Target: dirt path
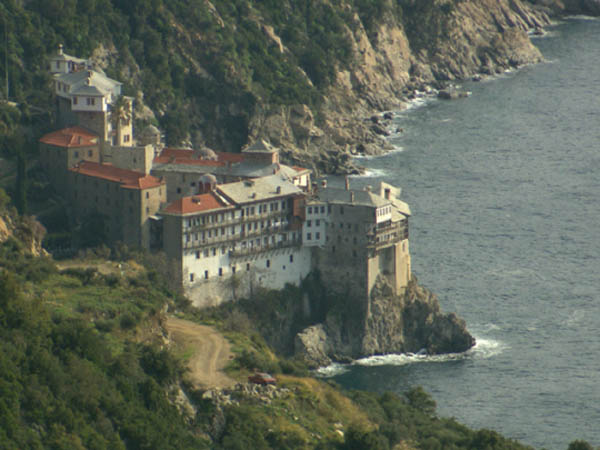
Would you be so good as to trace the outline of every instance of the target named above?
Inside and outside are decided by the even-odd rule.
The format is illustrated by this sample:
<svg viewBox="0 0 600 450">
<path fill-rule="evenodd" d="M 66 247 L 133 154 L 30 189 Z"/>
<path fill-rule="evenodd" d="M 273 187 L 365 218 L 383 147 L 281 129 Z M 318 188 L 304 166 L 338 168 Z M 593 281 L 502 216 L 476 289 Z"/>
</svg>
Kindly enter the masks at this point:
<svg viewBox="0 0 600 450">
<path fill-rule="evenodd" d="M 178 351 L 185 355 L 189 371 L 187 375 L 196 388 L 227 387 L 232 386 L 237 382 L 221 372 L 232 356 L 229 344 L 224 337 L 211 327 L 201 325 L 169 315 L 166 325 L 170 337 L 174 342 Z"/>
</svg>

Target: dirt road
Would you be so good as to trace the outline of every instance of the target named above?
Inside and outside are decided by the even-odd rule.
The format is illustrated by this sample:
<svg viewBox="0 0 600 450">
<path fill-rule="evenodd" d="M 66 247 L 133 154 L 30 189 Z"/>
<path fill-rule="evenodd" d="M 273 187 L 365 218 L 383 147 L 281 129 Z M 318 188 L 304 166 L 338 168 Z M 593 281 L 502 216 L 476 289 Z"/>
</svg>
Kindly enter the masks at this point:
<svg viewBox="0 0 600 450">
<path fill-rule="evenodd" d="M 169 316 L 166 324 L 170 337 L 174 341 L 177 351 L 184 355 L 189 369 L 187 376 L 196 388 L 231 387 L 237 382 L 221 372 L 232 356 L 229 344 L 224 337 L 211 327 L 200 325 L 187 320 Z"/>
</svg>

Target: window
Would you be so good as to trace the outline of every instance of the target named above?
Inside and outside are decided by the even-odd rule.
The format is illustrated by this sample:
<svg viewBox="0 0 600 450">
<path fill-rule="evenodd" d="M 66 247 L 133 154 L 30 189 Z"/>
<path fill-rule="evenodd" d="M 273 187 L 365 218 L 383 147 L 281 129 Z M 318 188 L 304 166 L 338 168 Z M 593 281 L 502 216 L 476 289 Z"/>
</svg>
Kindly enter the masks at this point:
<svg viewBox="0 0 600 450">
<path fill-rule="evenodd" d="M 322 214 L 325 213 L 325 207 L 323 206 L 320 207 L 321 211 L 320 211 Z"/>
<path fill-rule="evenodd" d="M 190 282 L 193 282 L 194 280 L 194 273 L 190 273 Z"/>
<path fill-rule="evenodd" d="M 74 96 L 76 97 L 73 97 L 73 105 L 77 105 L 78 103 L 78 97 Z"/>
<path fill-rule="evenodd" d="M 79 157 L 79 152 L 77 151 L 74 152 L 74 157 L 77 158 Z"/>
<path fill-rule="evenodd" d="M 315 237 L 316 240 L 319 240 L 320 238 L 320 233 L 318 232 L 316 232 Z"/>
<path fill-rule="evenodd" d="M 307 233 L 306 238 L 307 240 L 311 240 L 312 236 L 311 237 L 311 233 Z"/>
<path fill-rule="evenodd" d="M 235 274 L 236 272 L 236 266 L 232 266 L 231 271 L 232 269 L 232 274 Z"/>
<path fill-rule="evenodd" d="M 146 214 L 149 214 L 150 212 L 150 211 L 149 207 L 146 207 Z"/>
<path fill-rule="evenodd" d="M 282 210 L 286 209 L 286 205 L 285 201 L 282 201 L 281 204 L 281 208 Z"/>
<path fill-rule="evenodd" d="M 207 249 L 205 249 L 203 253 L 204 257 L 208 257 L 209 255 L 209 250 Z"/>
<path fill-rule="evenodd" d="M 212 256 L 216 256 L 216 248 L 212 248 Z"/>
<path fill-rule="evenodd" d="M 205 279 L 208 279 L 209 277 L 209 271 L 207 270 L 205 270 L 204 275 Z"/>
<path fill-rule="evenodd" d="M 179 195 L 181 193 L 181 189 L 179 186 L 176 191 Z"/>
<path fill-rule="evenodd" d="M 88 150 L 88 157 L 92 157 L 93 156 L 93 152 L 92 150 Z"/>
<path fill-rule="evenodd" d="M 149 192 L 146 192 L 146 199 L 149 199 Z"/>
<path fill-rule="evenodd" d="M 308 214 L 312 214 L 312 207 L 308 207 Z"/>
<path fill-rule="evenodd" d="M 130 140 L 130 136 L 131 135 L 128 134 L 124 135 L 123 140 L 125 142 L 129 142 Z"/>
<path fill-rule="evenodd" d="M 223 274 L 223 269 L 221 268 L 219 268 L 218 272 L 219 276 L 222 276 Z"/>
<path fill-rule="evenodd" d="M 320 221 L 321 220 L 317 219 L 315 225 L 316 226 L 320 226 Z"/>
<path fill-rule="evenodd" d="M 246 271 L 250 271 L 250 263 L 247 263 L 246 266 Z"/>
<path fill-rule="evenodd" d="M 357 253 L 356 250 L 353 250 L 352 253 L 353 257 L 357 257 Z"/>
<path fill-rule="evenodd" d="M 343 216 L 344 212 L 344 207 L 342 206 L 340 206 L 340 214 L 342 214 Z"/>
<path fill-rule="evenodd" d="M 200 259 L 201 256 L 201 252 L 200 251 L 196 251 L 196 259 Z"/>
<path fill-rule="evenodd" d="M 309 220 L 307 222 L 307 227 L 311 227 L 312 226 L 312 222 L 313 221 Z"/>
<path fill-rule="evenodd" d="M 270 266 L 270 260 L 267 260 L 266 263 L 266 267 L 269 268 Z"/>
<path fill-rule="evenodd" d="M 291 254 L 289 259 L 290 261 L 291 264 L 294 260 L 294 256 L 295 255 Z"/>
<path fill-rule="evenodd" d="M 221 251 L 222 255 L 225 255 L 226 253 L 226 248 L 224 247 L 222 247 Z"/>
</svg>

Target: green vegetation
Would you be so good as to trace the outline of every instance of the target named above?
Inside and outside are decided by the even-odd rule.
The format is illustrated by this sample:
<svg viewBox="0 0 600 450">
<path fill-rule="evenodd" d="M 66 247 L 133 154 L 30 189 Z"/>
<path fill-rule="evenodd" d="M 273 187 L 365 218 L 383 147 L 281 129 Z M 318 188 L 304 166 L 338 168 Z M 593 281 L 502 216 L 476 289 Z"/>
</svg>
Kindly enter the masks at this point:
<svg viewBox="0 0 600 450">
<path fill-rule="evenodd" d="M 439 2 L 431 0 L 353 0 L 328 2 L 317 0 L 231 0 L 210 3 L 202 0 L 35 0 L 28 2 L 5 0 L 0 9 L 0 32 L 7 37 L 5 45 L 0 45 L 0 74 L 8 74 L 10 99 L 19 103 L 17 112 L 0 108 L 0 129 L 23 125 L 30 127 L 40 117 L 44 118 L 30 135 L 37 139 L 53 111 L 52 92 L 47 66 L 48 57 L 56 52 L 58 44 L 62 43 L 68 54 L 86 57 L 102 45 L 107 57 L 107 75 L 124 82 L 124 94 L 135 96 L 139 92 L 144 92 L 144 101 L 158 114 L 157 118 L 170 144 L 177 144 L 189 136 L 196 136 L 198 131 L 209 146 L 237 151 L 247 140 L 249 122 L 257 106 L 304 103 L 317 108 L 339 70 L 351 67 L 353 60 L 350 38 L 360 19 L 371 39 L 376 41 L 378 24 L 393 20 L 406 25 L 418 48 L 424 46 L 430 28 L 442 31 L 445 17 L 451 12 L 453 1 Z M 139 131 L 144 124 L 136 123 Z"/>
</svg>

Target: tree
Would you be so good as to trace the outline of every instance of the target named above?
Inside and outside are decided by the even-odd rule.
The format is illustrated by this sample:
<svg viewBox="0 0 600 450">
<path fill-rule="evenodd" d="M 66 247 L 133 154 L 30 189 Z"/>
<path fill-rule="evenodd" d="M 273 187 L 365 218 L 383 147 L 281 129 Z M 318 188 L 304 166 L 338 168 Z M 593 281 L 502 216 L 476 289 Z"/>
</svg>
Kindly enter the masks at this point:
<svg viewBox="0 0 600 450">
<path fill-rule="evenodd" d="M 582 440 L 576 440 L 572 442 L 568 445 L 568 450 L 594 450 L 592 446 L 587 442 Z"/>
</svg>

